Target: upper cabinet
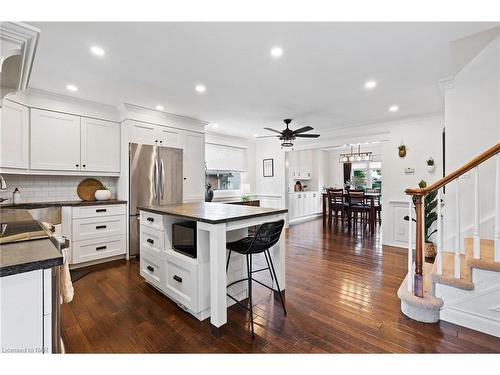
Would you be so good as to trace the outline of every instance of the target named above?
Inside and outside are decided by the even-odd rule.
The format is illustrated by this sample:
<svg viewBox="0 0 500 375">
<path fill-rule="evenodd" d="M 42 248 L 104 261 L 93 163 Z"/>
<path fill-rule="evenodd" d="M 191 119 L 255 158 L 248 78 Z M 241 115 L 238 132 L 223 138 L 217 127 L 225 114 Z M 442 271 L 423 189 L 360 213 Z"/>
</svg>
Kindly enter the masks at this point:
<svg viewBox="0 0 500 375">
<path fill-rule="evenodd" d="M 292 178 L 297 180 L 301 180 L 310 179 L 312 176 L 312 168 L 313 164 L 312 155 L 312 150 L 305 150 L 303 151 L 293 151 L 289 152 L 288 163 L 289 161 L 289 170 Z"/>
<path fill-rule="evenodd" d="M 19 104 L 4 99 L 1 109 L 0 138 L 0 167 L 4 168 L 29 169 L 29 108 Z"/>
<path fill-rule="evenodd" d="M 182 131 L 178 129 L 144 122 L 135 121 L 131 120 L 130 123 L 130 142 L 144 144 L 166 146 L 164 147 L 182 148 Z"/>
<path fill-rule="evenodd" d="M 31 109 L 31 170 L 81 172 L 114 174 L 120 174 L 120 125 L 113 122 L 93 119 L 55 112 L 36 109 Z"/>
<path fill-rule="evenodd" d="M 82 170 L 89 172 L 120 172 L 120 125 L 113 122 L 87 118 L 81 118 L 81 164 Z"/>
<path fill-rule="evenodd" d="M 56 112 L 35 109 L 31 109 L 31 169 L 62 171 L 80 171 L 80 140 L 81 136 L 80 123 L 80 117 Z"/>
<path fill-rule="evenodd" d="M 205 138 L 204 134 L 190 131 L 184 131 L 183 134 L 183 185 L 183 201 L 201 201 L 204 199 L 205 181 Z"/>
</svg>

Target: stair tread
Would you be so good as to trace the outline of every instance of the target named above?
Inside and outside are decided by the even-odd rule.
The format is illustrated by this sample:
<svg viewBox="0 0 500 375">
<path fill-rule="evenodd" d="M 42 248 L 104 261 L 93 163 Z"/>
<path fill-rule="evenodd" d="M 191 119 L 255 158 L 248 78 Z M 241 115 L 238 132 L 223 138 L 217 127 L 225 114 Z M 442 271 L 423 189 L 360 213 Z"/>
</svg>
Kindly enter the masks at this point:
<svg viewBox="0 0 500 375">
<path fill-rule="evenodd" d="M 455 254 L 452 252 L 442 252 L 442 275 L 437 274 L 437 267 L 435 263 L 431 275 L 431 281 L 459 288 L 461 289 L 470 290 L 474 289 L 474 285 L 471 278 L 470 268 L 466 262 L 466 258 L 464 254 L 460 254 L 460 279 L 455 278 L 454 274 L 455 268 Z"/>
<path fill-rule="evenodd" d="M 473 238 L 465 238 L 465 250 L 468 267 L 472 267 L 495 271 L 500 271 L 500 262 L 494 262 L 494 241 L 486 239 L 480 239 L 480 259 L 475 259 L 473 252 Z"/>
</svg>

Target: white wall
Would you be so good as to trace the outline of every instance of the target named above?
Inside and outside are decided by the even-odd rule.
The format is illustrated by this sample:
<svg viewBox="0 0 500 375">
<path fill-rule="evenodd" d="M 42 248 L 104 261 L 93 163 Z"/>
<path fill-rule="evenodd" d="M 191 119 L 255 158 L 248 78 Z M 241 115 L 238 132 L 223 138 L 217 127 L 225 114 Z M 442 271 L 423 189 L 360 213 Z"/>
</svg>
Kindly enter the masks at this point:
<svg viewBox="0 0 500 375">
<path fill-rule="evenodd" d="M 255 156 L 256 174 L 255 179 L 256 193 L 259 195 L 267 195 L 278 196 L 280 200 L 279 207 L 286 207 L 285 198 L 287 189 L 286 184 L 285 152 L 281 148 L 279 143 L 274 139 L 259 139 L 256 141 Z M 263 177 L 263 160 L 271 158 L 274 160 L 274 177 Z"/>
<path fill-rule="evenodd" d="M 448 173 L 463 165 L 471 159 L 500 141 L 500 36 L 498 36 L 481 51 L 454 77 L 445 93 L 446 151 L 446 168 Z M 480 191 L 480 198 L 481 236 L 485 238 L 493 238 L 493 217 L 495 189 L 500 189 L 494 183 L 494 160 L 490 160 L 479 169 Z M 461 229 L 464 235 L 471 235 L 473 221 L 473 207 L 472 203 L 473 185 L 472 171 L 466 178 L 460 180 L 461 210 Z M 454 204 L 456 197 L 455 186 L 450 186 L 446 193 L 445 220 L 445 237 L 450 238 L 456 234 Z M 452 242 L 448 242 L 446 246 L 451 247 Z"/>
</svg>

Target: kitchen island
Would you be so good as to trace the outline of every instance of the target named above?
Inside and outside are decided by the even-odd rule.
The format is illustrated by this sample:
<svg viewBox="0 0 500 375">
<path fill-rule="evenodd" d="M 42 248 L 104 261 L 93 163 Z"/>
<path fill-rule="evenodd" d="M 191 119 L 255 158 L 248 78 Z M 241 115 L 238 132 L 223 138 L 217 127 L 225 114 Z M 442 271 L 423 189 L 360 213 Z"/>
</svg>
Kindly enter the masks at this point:
<svg viewBox="0 0 500 375">
<path fill-rule="evenodd" d="M 244 257 L 231 257 L 230 270 L 237 270 L 226 274 L 226 241 L 233 241 L 246 236 L 250 227 L 264 223 L 284 219 L 287 210 L 204 202 L 155 206 L 139 206 L 141 227 L 140 232 L 141 275 L 152 285 L 175 301 L 198 319 L 203 320 L 209 317 L 215 334 L 219 334 L 222 327 L 226 324 L 228 301 L 226 295 L 227 289 L 226 285 L 231 281 L 245 275 L 246 269 Z M 173 250 L 172 224 L 186 221 L 196 222 L 197 258 L 190 258 Z M 278 280 L 281 290 L 285 290 L 285 251 L 282 241 L 284 234 L 282 234 L 281 239 L 271 250 Z M 239 295 L 239 299 L 245 298 L 246 289 L 230 293 Z"/>
</svg>

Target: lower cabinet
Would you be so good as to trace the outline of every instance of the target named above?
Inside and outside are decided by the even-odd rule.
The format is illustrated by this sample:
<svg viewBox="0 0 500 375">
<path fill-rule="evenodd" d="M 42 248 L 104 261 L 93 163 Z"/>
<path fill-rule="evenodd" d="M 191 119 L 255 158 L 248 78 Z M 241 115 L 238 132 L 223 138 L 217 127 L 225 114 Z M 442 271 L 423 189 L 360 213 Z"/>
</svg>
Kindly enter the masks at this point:
<svg viewBox="0 0 500 375">
<path fill-rule="evenodd" d="M 116 256 L 123 255 L 126 253 L 126 204 L 119 204 L 117 205 L 96 205 L 69 207 L 63 207 L 62 212 L 62 234 L 70 240 L 70 265 L 83 264 L 87 262 L 96 261 Z"/>
<path fill-rule="evenodd" d="M 289 193 L 289 207 L 289 218 L 290 220 L 316 215 L 321 213 L 321 202 L 322 196 L 320 192 L 310 191 L 305 192 L 299 192 Z"/>
</svg>

